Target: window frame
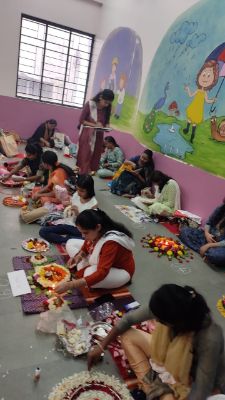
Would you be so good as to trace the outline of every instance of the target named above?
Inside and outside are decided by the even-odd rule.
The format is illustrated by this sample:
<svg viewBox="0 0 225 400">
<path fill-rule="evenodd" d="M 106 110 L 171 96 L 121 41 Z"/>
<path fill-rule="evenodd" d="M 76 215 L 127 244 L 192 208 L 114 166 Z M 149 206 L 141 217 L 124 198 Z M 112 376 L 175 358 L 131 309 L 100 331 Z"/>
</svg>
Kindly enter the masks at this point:
<svg viewBox="0 0 225 400">
<path fill-rule="evenodd" d="M 37 101 L 37 102 L 73 108 L 82 109 L 84 105 L 86 97 L 88 85 L 89 81 L 92 62 L 93 51 L 95 39 L 95 35 L 93 34 L 76 29 L 63 25 L 53 22 L 48 21 L 40 18 L 31 16 L 27 14 L 22 13 L 21 16 L 20 28 L 18 52 L 17 72 L 16 83 L 16 90 L 15 97 L 26 100 Z M 44 41 L 43 54 L 43 59 L 42 68 L 40 76 L 40 91 L 39 98 L 34 99 L 34 98 L 27 96 L 22 96 L 21 94 L 17 94 L 18 90 L 19 68 L 20 61 L 21 43 L 22 26 L 23 18 L 31 19 L 31 21 L 38 22 L 42 23 L 46 25 L 46 32 Z M 43 75 L 45 63 L 45 54 L 47 39 L 48 26 L 66 30 L 69 31 L 70 37 L 69 35 L 68 51 L 66 57 L 66 63 L 63 86 L 62 101 L 60 102 L 50 101 L 41 99 L 42 94 L 42 90 L 43 80 L 44 76 Z M 66 87 L 65 88 L 66 80 L 66 76 L 68 68 L 69 50 L 70 50 L 71 36 L 72 33 L 79 34 L 90 37 L 91 41 L 91 45 L 89 63 L 88 65 L 87 76 L 84 93 L 84 100 L 82 106 L 65 104 L 64 105 L 63 100 L 64 94 Z"/>
</svg>

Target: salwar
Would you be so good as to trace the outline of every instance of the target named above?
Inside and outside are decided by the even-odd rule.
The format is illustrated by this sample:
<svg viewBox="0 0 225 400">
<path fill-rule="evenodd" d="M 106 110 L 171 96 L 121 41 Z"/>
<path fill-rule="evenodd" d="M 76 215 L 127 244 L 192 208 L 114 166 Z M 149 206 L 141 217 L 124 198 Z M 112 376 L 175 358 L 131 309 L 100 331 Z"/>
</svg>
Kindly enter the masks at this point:
<svg viewBox="0 0 225 400">
<path fill-rule="evenodd" d="M 39 232 L 40 236 L 49 242 L 58 244 L 65 243 L 70 239 L 73 238 L 82 238 L 82 236 L 79 230 L 75 226 L 64 224 L 60 224 L 58 225 L 46 226 L 41 228 Z"/>
<path fill-rule="evenodd" d="M 107 275 L 104 279 L 90 287 L 94 288 L 98 288 L 111 289 L 118 288 L 126 284 L 131 280 L 131 276 L 125 269 L 112 267 Z M 66 244 L 66 250 L 71 258 L 75 256 L 80 250 L 84 242 L 83 240 L 73 239 L 69 239 Z M 91 275 L 97 271 L 97 265 L 88 265 L 88 260 L 84 259 L 76 266 L 78 271 L 84 270 L 83 275 L 84 278 Z"/>
<path fill-rule="evenodd" d="M 73 257 L 80 251 L 80 250 L 84 242 L 84 240 L 82 239 L 69 239 L 66 244 L 66 250 L 71 259 Z"/>
<path fill-rule="evenodd" d="M 102 289 L 113 289 L 118 288 L 123 286 L 129 282 L 131 278 L 130 274 L 126 271 L 124 269 L 111 267 L 108 274 L 107 275 L 104 279 L 97 283 L 91 286 L 91 288 Z M 84 269 L 83 278 L 84 276 L 84 278 L 91 275 L 97 271 L 97 265 L 95 265 L 89 266 L 85 268 L 81 265 L 80 267 L 80 262 L 77 267 L 79 271 L 83 269 Z"/>
<path fill-rule="evenodd" d="M 148 372 L 149 372 L 151 368 L 149 360 L 151 356 L 150 350 L 151 348 L 151 340 L 152 336 L 148 333 L 134 328 L 132 328 L 120 336 L 122 346 L 125 352 L 127 358 L 131 367 L 135 374 L 138 380 L 140 388 L 146 393 L 148 393 L 150 388 L 150 384 L 144 382 L 143 379 Z"/>
<path fill-rule="evenodd" d="M 92 171 L 96 171 L 98 169 L 102 151 L 103 149 L 103 132 L 95 129 L 87 128 L 83 128 L 80 134 L 79 139 L 79 143 L 77 157 L 77 165 L 80 169 L 80 173 L 83 174 L 88 173 Z"/>
<path fill-rule="evenodd" d="M 149 205 L 143 203 L 144 198 L 141 196 L 137 196 L 130 200 L 137 206 L 137 207 L 146 212 L 148 212 L 149 206 Z M 154 203 L 154 201 L 156 200 L 152 199 L 152 203 Z"/>
<path fill-rule="evenodd" d="M 114 173 L 115 172 L 111 170 L 106 168 L 100 168 L 97 172 L 98 177 L 100 178 L 113 177 Z"/>
</svg>

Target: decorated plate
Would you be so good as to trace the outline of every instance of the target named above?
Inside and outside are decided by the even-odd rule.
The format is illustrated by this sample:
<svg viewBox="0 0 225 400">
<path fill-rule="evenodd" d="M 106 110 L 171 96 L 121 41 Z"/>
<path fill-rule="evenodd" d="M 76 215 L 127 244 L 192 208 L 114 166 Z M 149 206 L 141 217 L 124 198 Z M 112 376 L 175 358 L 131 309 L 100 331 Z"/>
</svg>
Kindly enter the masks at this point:
<svg viewBox="0 0 225 400">
<path fill-rule="evenodd" d="M 75 323 L 71 323 L 65 320 L 60 320 L 57 324 L 57 336 L 59 340 L 63 346 L 67 351 L 69 353 L 76 357 L 88 352 L 91 345 L 91 341 L 90 332 L 88 328 L 80 327 L 78 328 Z"/>
<path fill-rule="evenodd" d="M 27 204 L 27 199 L 22 196 L 8 196 L 3 199 L 3 203 L 5 206 L 14 207 L 22 207 Z"/>
<path fill-rule="evenodd" d="M 70 279 L 70 275 L 71 275 L 69 270 L 63 266 L 55 263 L 45 265 L 41 266 L 36 266 L 35 269 L 35 273 L 33 277 L 42 287 L 47 288 L 53 288 L 60 283 L 65 282 L 66 282 Z"/>
<path fill-rule="evenodd" d="M 98 372 L 82 372 L 63 379 L 63 381 L 56 386 L 49 395 L 48 400 L 132 400 L 130 393 L 124 384 L 120 382 L 117 378 Z"/>
<path fill-rule="evenodd" d="M 25 240 L 22 242 L 22 246 L 25 250 L 36 253 L 44 252 L 49 250 L 50 245 L 46 240 L 39 238 L 30 238 L 26 240 Z"/>
<path fill-rule="evenodd" d="M 35 254 L 30 257 L 30 262 L 35 265 L 39 265 L 46 264 L 48 262 L 48 258 L 39 253 Z"/>
<path fill-rule="evenodd" d="M 0 180 L 0 182 L 3 186 L 8 187 L 19 187 L 23 186 L 23 183 L 25 182 L 15 182 L 14 180 L 10 179 L 9 179 L 5 181 Z"/>
</svg>

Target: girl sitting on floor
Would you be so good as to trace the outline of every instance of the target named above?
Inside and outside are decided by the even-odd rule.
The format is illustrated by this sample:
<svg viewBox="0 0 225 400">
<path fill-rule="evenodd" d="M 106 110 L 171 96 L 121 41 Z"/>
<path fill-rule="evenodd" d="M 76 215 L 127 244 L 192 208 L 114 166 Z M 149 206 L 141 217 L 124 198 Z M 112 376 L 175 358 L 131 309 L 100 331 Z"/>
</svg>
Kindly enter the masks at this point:
<svg viewBox="0 0 225 400">
<path fill-rule="evenodd" d="M 180 190 L 178 185 L 176 181 L 160 171 L 154 171 L 151 177 L 152 184 L 154 188 L 154 195 L 149 187 L 142 191 L 142 195 L 134 198 L 131 201 L 135 203 L 135 205 L 148 213 L 148 214 L 153 215 L 169 216 L 173 214 L 175 210 L 180 209 Z"/>
<path fill-rule="evenodd" d="M 65 181 L 70 177 L 75 175 L 74 171 L 68 166 L 64 164 L 58 162 L 58 158 L 56 153 L 52 151 L 44 151 L 42 158 L 42 162 L 44 169 L 49 171 L 48 184 L 42 188 L 34 188 L 32 195 L 32 199 L 39 202 L 43 205 L 48 202 L 51 203 L 60 203 L 56 196 L 54 189 L 55 185 L 64 186 Z"/>
<path fill-rule="evenodd" d="M 195 251 L 199 253 L 202 257 L 206 257 L 206 260 L 210 263 L 215 265 L 221 267 L 225 266 L 225 198 L 223 204 L 216 208 L 213 212 L 209 217 L 203 230 L 202 228 L 198 228 L 184 227 L 182 228 L 179 236 L 182 242 Z"/>
<path fill-rule="evenodd" d="M 16 167 L 11 170 L 11 172 L 6 175 L 1 179 L 3 180 L 7 180 L 15 175 L 21 170 L 26 167 L 28 167 L 29 171 L 28 172 L 28 176 L 16 176 L 15 179 L 17 181 L 26 181 L 33 182 L 41 180 L 42 175 L 43 175 L 40 170 L 41 159 L 43 154 L 42 149 L 38 143 L 27 143 L 25 149 L 25 151 L 26 155 L 24 159 L 16 165 Z"/>
<path fill-rule="evenodd" d="M 39 232 L 40 236 L 46 240 L 51 243 L 56 243 L 60 244 L 65 243 L 72 238 L 83 238 L 80 232 L 76 226 L 76 218 L 79 213 L 87 209 L 97 208 L 97 201 L 95 197 L 94 184 L 93 178 L 89 175 L 79 175 L 76 182 L 77 191 L 73 195 L 71 201 L 71 205 L 67 207 L 64 211 L 65 219 L 60 221 L 57 225 L 46 226 L 41 228 Z"/>
<path fill-rule="evenodd" d="M 102 156 L 101 155 L 100 164 L 100 168 L 97 172 L 97 174 L 100 178 L 113 177 L 113 176 L 115 172 L 122 164 L 124 160 L 124 154 L 115 140 L 112 136 L 106 136 L 104 140 L 104 144 L 106 149 Z"/>
<path fill-rule="evenodd" d="M 154 169 L 154 163 L 152 158 L 152 154 L 153 154 L 151 150 L 147 149 L 139 156 L 134 157 L 129 160 L 125 160 L 123 165 L 125 169 L 118 178 L 113 180 L 111 186 L 111 193 L 119 195 L 123 195 L 127 197 L 133 197 L 141 192 L 143 188 L 150 185 L 150 177 Z"/>
<path fill-rule="evenodd" d="M 77 266 L 77 278 L 69 282 L 59 284 L 56 288 L 56 293 L 62 293 L 70 289 L 85 286 L 93 288 L 100 288 L 111 289 L 118 288 L 128 283 L 131 279 L 134 273 L 135 265 L 132 251 L 134 247 L 134 242 L 132 238 L 132 234 L 121 224 L 114 221 L 104 212 L 99 210 L 85 210 L 78 215 L 76 222 L 78 228 L 85 239 L 84 242 L 76 239 L 70 239 L 66 244 L 66 249 L 70 257 L 69 266 Z"/>
<path fill-rule="evenodd" d="M 165 284 L 153 293 L 147 306 L 136 311 L 127 313 L 101 342 L 91 349 L 88 354 L 88 365 L 89 369 L 100 360 L 101 355 L 110 343 L 120 336 L 121 343 L 131 367 L 137 376 L 140 387 L 146 394 L 146 400 L 206 400 L 215 389 L 225 394 L 225 362 L 223 330 L 213 320 L 208 307 L 204 298 L 191 287 L 183 287 L 173 284 Z M 156 319 L 156 327 L 152 334 L 131 327 L 134 325 L 151 319 Z"/>
</svg>

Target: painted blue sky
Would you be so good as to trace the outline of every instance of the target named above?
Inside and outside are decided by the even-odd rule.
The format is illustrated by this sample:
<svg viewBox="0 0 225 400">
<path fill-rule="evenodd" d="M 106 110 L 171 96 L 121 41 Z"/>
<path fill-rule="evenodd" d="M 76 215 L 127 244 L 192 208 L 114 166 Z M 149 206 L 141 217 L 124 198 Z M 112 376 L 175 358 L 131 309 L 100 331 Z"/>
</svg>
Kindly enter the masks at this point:
<svg viewBox="0 0 225 400">
<path fill-rule="evenodd" d="M 117 89 L 118 87 L 120 73 L 125 73 L 127 77 L 126 93 L 132 96 L 138 95 L 142 68 L 142 47 L 140 39 L 135 32 L 128 28 L 119 28 L 110 33 L 105 42 L 100 53 L 96 69 L 93 87 L 93 94 L 95 94 L 99 91 L 101 82 L 104 79 L 108 80 L 111 71 L 112 59 L 117 56 L 119 61 L 116 72 Z"/>
<path fill-rule="evenodd" d="M 140 107 L 140 112 L 148 113 L 159 98 L 163 96 L 164 87 L 169 81 L 169 89 L 167 93 L 167 98 L 162 110 L 167 112 L 168 106 L 172 101 L 177 101 L 181 116 L 181 118 L 185 118 L 185 110 L 191 100 L 184 90 L 184 86 L 188 85 L 193 93 L 196 88 L 196 77 L 199 70 L 212 51 L 219 45 L 225 41 L 224 19 L 225 17 L 225 0 L 202 0 L 179 17 L 170 28 L 160 44 L 150 68 L 141 98 Z M 225 115 L 225 81 L 220 91 L 217 103 L 216 110 L 218 116 Z M 207 93 L 209 98 L 214 97 L 222 78 L 220 77 L 216 87 Z M 210 105 L 205 103 L 205 119 L 209 118 L 209 113 Z"/>
</svg>

